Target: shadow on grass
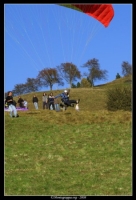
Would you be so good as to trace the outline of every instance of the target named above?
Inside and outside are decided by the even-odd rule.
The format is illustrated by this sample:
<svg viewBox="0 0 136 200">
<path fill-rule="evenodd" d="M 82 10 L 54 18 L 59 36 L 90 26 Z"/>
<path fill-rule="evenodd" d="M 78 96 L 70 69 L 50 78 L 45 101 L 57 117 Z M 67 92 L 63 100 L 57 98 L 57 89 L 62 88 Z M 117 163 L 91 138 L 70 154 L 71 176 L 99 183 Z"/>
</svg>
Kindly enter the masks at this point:
<svg viewBox="0 0 136 200">
<path fill-rule="evenodd" d="M 39 112 L 27 112 L 27 114 L 39 114 Z"/>
</svg>

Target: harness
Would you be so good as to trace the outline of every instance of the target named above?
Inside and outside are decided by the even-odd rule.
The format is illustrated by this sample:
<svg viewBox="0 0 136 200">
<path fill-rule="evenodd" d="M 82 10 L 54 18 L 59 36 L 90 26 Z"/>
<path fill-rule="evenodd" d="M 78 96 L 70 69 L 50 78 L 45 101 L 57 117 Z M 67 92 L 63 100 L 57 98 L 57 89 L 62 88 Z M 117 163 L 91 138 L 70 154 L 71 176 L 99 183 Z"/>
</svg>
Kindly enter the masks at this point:
<svg viewBox="0 0 136 200">
<path fill-rule="evenodd" d="M 69 100 L 69 97 L 64 93 L 62 93 L 61 98 L 62 96 L 61 101 L 64 102 L 65 102 Z"/>
</svg>

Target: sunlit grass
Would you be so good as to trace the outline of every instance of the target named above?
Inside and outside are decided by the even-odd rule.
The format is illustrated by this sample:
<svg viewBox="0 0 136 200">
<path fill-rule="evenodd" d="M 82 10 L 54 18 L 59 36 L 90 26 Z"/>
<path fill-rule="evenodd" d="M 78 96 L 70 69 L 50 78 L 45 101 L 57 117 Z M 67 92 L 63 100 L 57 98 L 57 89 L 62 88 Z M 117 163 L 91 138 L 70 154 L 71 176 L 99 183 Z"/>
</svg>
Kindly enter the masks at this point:
<svg viewBox="0 0 136 200">
<path fill-rule="evenodd" d="M 105 94 L 105 90 L 100 89 L 71 89 L 70 94 L 71 98 L 74 99 L 79 97 L 81 100 L 79 113 L 73 108 L 69 108 L 64 112 L 59 112 L 42 109 L 42 92 L 36 94 L 39 98 L 39 111 L 35 110 L 32 102 L 33 93 L 24 96 L 27 98 L 29 105 L 29 110 L 24 112 L 19 111 L 20 118 L 10 118 L 8 112 L 5 112 L 5 195 L 60 195 L 85 195 L 89 196 L 94 195 L 132 195 L 132 113 L 127 111 L 122 111 L 110 112 L 105 109 L 105 102 L 106 98 Z M 54 94 L 58 94 L 61 91 L 54 91 Z"/>
</svg>

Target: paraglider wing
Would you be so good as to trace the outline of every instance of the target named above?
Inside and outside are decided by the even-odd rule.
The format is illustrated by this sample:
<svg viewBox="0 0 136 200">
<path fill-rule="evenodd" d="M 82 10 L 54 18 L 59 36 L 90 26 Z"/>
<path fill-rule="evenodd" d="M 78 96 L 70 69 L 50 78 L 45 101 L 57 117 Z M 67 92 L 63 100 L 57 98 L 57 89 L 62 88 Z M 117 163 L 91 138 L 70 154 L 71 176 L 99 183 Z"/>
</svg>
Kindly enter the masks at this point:
<svg viewBox="0 0 136 200">
<path fill-rule="evenodd" d="M 111 4 L 62 4 L 60 5 L 65 6 L 82 12 L 88 15 L 93 17 L 99 21 L 106 27 L 108 27 L 108 26 L 113 18 L 114 16 L 114 10 Z"/>
</svg>

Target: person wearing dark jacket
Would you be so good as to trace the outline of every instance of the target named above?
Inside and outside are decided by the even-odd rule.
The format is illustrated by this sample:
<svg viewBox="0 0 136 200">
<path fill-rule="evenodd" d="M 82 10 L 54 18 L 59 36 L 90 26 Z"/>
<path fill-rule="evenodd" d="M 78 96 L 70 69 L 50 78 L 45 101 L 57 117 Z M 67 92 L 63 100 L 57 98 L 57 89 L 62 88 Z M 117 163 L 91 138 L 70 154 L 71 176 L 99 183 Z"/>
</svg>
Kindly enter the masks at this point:
<svg viewBox="0 0 136 200">
<path fill-rule="evenodd" d="M 36 95 L 34 95 L 32 101 L 36 110 L 38 110 L 38 99 Z"/>
<path fill-rule="evenodd" d="M 16 108 L 16 104 L 17 104 L 15 100 L 13 100 L 13 104 Z"/>
<path fill-rule="evenodd" d="M 50 95 L 48 97 L 49 110 L 51 110 L 51 104 L 54 111 L 55 110 L 54 99 L 53 93 L 50 93 Z"/>
<path fill-rule="evenodd" d="M 18 103 L 20 108 L 24 108 L 24 101 L 19 95 L 18 99 Z"/>
<path fill-rule="evenodd" d="M 10 117 L 19 117 L 18 113 L 17 115 L 17 110 L 14 104 L 13 95 L 12 97 L 12 92 L 10 91 L 9 90 L 8 95 L 6 98 L 6 102 L 10 111 Z"/>
</svg>

